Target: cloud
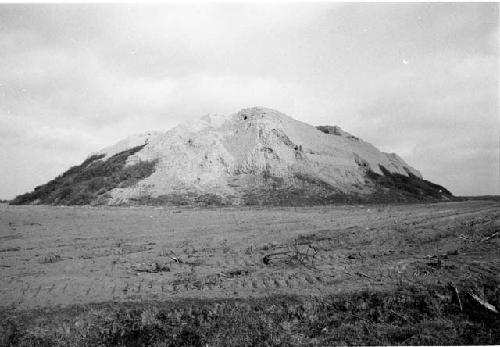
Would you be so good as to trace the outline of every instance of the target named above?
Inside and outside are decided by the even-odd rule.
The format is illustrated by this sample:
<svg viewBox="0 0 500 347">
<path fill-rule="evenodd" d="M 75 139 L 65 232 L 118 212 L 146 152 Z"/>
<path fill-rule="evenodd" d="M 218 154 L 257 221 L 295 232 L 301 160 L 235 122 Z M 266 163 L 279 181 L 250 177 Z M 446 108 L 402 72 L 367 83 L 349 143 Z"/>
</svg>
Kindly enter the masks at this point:
<svg viewBox="0 0 500 347">
<path fill-rule="evenodd" d="M 246 3 L 192 4 L 82 4 L 0 5 L 0 134 L 2 169 L 0 175 L 0 197 L 12 197 L 48 180 L 68 167 L 79 163 L 90 153 L 131 134 L 151 130 L 166 130 L 182 121 L 209 113 L 230 113 L 249 106 L 260 105 L 275 108 L 305 122 L 313 124 L 337 124 L 386 151 L 397 152 L 429 178 L 446 186 L 458 194 L 498 193 L 498 73 L 498 4 L 340 4 L 322 3 L 314 4 Z M 482 186 L 474 176 L 481 177 Z"/>
<path fill-rule="evenodd" d="M 383 150 L 396 152 L 403 156 L 408 162 L 421 170 L 426 178 L 450 188 L 455 194 L 490 194 L 499 192 L 498 173 L 498 135 L 499 131 L 498 76 L 498 57 L 484 54 L 480 55 L 474 54 L 461 58 L 442 52 L 438 52 L 420 63 L 424 68 L 417 66 L 413 70 L 397 69 L 377 80 L 372 81 L 366 88 L 356 122 L 352 125 L 353 131 L 365 139 L 374 143 Z M 381 86 L 385 86 L 383 90 L 374 91 Z"/>
</svg>

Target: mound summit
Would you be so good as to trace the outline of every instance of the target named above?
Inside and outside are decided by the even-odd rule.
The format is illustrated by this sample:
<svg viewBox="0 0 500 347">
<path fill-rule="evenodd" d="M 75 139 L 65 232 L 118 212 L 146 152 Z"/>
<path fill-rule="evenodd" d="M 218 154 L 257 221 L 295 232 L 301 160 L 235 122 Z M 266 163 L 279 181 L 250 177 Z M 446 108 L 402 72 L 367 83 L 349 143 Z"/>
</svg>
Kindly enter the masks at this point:
<svg viewBox="0 0 500 347">
<path fill-rule="evenodd" d="M 41 204 L 74 205 L 88 204 L 135 205 L 295 205 L 342 203 L 396 202 L 451 199 L 452 194 L 443 187 L 423 179 L 420 173 L 395 154 L 383 153 L 370 144 L 344 131 L 338 126 L 311 126 L 272 109 L 253 107 L 228 116 L 207 115 L 194 122 L 184 123 L 165 132 L 152 132 L 132 136 L 89 156 L 81 165 L 75 166 L 46 184 L 36 187 L 34 191 L 16 197 L 11 204 Z"/>
</svg>

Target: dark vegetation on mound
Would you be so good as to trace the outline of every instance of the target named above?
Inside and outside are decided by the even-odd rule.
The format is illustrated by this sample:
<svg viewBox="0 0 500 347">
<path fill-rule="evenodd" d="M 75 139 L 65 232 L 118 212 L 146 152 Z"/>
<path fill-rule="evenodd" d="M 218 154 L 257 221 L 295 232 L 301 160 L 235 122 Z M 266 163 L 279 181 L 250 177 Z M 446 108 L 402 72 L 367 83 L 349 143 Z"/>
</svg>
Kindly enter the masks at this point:
<svg viewBox="0 0 500 347">
<path fill-rule="evenodd" d="M 452 193 L 442 186 L 420 178 L 408 171 L 408 176 L 395 173 L 392 173 L 383 166 L 379 165 L 383 175 L 380 175 L 372 171 L 367 171 L 367 175 L 379 188 L 387 188 L 390 193 L 399 193 L 402 198 L 406 197 L 406 198 L 414 200 L 436 200 L 449 199 L 453 197 Z"/>
<path fill-rule="evenodd" d="M 295 173 L 295 181 L 293 186 L 285 184 L 282 178 L 264 174 L 265 185 L 244 193 L 243 200 L 246 205 L 304 206 L 309 205 L 344 204 L 387 203 L 406 203 L 428 201 L 439 201 L 454 198 L 448 190 L 441 186 L 420 178 L 410 173 L 406 176 L 389 172 L 385 167 L 381 166 L 382 176 L 372 171 L 367 171 L 368 184 L 374 186 L 375 190 L 371 195 L 351 194 L 346 194 L 318 178 L 303 174 Z"/>
<path fill-rule="evenodd" d="M 296 173 L 294 178 L 293 185 L 285 182 L 283 178 L 274 176 L 267 174 L 264 175 L 264 184 L 251 190 L 245 191 L 243 195 L 243 201 L 245 205 L 254 206 L 254 205 L 289 206 L 323 205 L 336 203 L 343 204 L 360 203 L 364 201 L 362 197 L 352 194 L 346 194 L 325 182 L 319 179 L 306 174 Z"/>
<path fill-rule="evenodd" d="M 72 205 L 81 205 L 97 203 L 104 203 L 108 197 L 106 193 L 115 188 L 120 187 L 128 187 L 149 176 L 154 172 L 156 161 L 151 162 L 145 161 L 129 166 L 125 166 L 127 158 L 142 149 L 145 145 L 141 145 L 116 154 L 105 161 L 101 160 L 105 155 L 94 155 L 85 160 L 81 165 L 72 167 L 61 175 L 52 180 L 46 184 L 36 187 L 34 191 L 16 197 L 11 203 L 15 205 L 28 204 L 49 204 Z"/>
<path fill-rule="evenodd" d="M 187 299 L 169 302 L 109 303 L 25 311 L 5 310 L 0 313 L 0 345 L 9 346 L 244 346 L 305 346 L 362 345 L 485 345 L 500 343 L 500 316 L 478 308 L 463 300 L 463 311 L 446 287 L 418 288 L 402 284 L 393 291 L 365 291 L 335 295 L 322 298 L 290 296 L 275 296 L 264 298 L 232 299 Z M 497 281 L 492 279 L 484 282 L 482 290 L 486 300 L 498 308 L 500 303 L 500 288 Z"/>
<path fill-rule="evenodd" d="M 329 134 L 341 136 L 340 128 L 335 126 L 316 126 L 316 128 L 326 134 Z"/>
<path fill-rule="evenodd" d="M 210 193 L 201 194 L 201 195 L 189 192 L 185 194 L 170 194 L 160 195 L 156 197 L 147 196 L 143 196 L 135 198 L 131 198 L 129 204 L 134 205 L 139 205 L 160 206 L 164 205 L 179 206 L 189 206 L 193 205 L 202 206 L 214 206 L 218 207 L 222 206 L 226 206 L 231 204 L 230 200 L 219 195 Z"/>
<path fill-rule="evenodd" d="M 345 132 L 338 126 L 316 126 L 316 130 L 317 129 L 326 134 L 340 136 L 344 136 L 350 139 L 357 140 L 359 140 L 359 138 L 349 134 Z"/>
</svg>

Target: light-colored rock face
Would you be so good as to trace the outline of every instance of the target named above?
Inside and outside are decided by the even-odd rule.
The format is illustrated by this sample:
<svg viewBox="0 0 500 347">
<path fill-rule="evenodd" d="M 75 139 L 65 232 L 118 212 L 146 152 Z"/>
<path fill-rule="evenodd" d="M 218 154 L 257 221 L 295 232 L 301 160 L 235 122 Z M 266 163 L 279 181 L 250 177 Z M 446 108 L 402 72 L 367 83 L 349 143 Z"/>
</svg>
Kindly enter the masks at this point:
<svg viewBox="0 0 500 347">
<path fill-rule="evenodd" d="M 116 154 L 131 148 L 142 145 L 149 142 L 149 141 L 162 135 L 163 133 L 156 131 L 153 131 L 140 134 L 135 134 L 128 137 L 111 146 L 105 148 L 99 151 L 91 154 L 96 155 L 105 154 L 104 160 L 108 159 L 112 156 Z"/>
<path fill-rule="evenodd" d="M 295 177 L 302 175 L 324 182 L 345 193 L 370 193 L 365 183 L 367 169 L 382 175 L 379 164 L 391 172 L 406 175 L 410 172 L 421 178 L 420 173 L 408 165 L 399 156 L 381 152 L 370 144 L 349 134 L 338 127 L 330 127 L 329 134 L 319 130 L 315 127 L 293 119 L 275 110 L 255 107 L 228 116 L 208 115 L 195 122 L 186 122 L 164 133 L 154 132 L 133 136 L 99 152 L 107 157 L 129 148 L 145 144 L 144 148 L 128 159 L 129 164 L 147 160 L 158 160 L 156 171 L 149 177 L 139 182 L 136 186 L 123 189 L 117 188 L 112 191 L 113 201 L 118 202 L 141 196 L 157 196 L 192 192 L 198 194 L 208 193 L 232 197 L 236 203 L 242 192 L 262 183 L 262 177 L 275 177 L 293 186 Z"/>
</svg>

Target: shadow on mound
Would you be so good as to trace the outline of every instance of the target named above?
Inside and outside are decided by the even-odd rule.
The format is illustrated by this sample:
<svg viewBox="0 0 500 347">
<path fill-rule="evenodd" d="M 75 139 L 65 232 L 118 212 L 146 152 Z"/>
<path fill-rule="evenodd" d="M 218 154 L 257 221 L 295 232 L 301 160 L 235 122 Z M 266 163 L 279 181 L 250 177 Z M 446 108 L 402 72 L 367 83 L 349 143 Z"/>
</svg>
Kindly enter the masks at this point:
<svg viewBox="0 0 500 347">
<path fill-rule="evenodd" d="M 70 169 L 46 184 L 36 187 L 33 192 L 27 193 L 16 197 L 11 203 L 12 205 L 33 204 L 83 205 L 87 204 L 104 203 L 108 197 L 106 193 L 115 188 L 120 187 L 128 187 L 151 175 L 154 171 L 157 161 L 147 161 L 128 166 L 125 166 L 127 158 L 132 155 L 141 150 L 145 145 L 141 145 L 116 154 L 105 161 L 100 160 L 106 155 L 94 155 L 85 160 L 81 165 L 71 167 Z"/>
</svg>

